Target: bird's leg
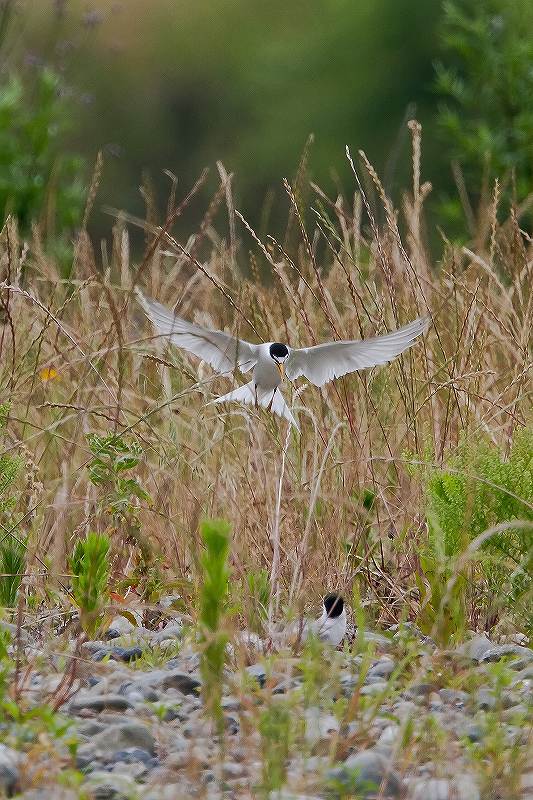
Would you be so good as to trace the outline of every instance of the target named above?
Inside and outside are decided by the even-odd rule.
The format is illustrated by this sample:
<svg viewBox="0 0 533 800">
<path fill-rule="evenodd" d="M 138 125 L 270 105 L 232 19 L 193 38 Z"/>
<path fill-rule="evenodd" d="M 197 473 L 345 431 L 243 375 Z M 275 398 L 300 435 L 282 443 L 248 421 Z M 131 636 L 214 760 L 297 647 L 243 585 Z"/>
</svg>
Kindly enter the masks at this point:
<svg viewBox="0 0 533 800">
<path fill-rule="evenodd" d="M 277 390 L 277 388 L 276 386 L 273 393 L 267 409 L 269 412 L 271 411 L 274 398 L 275 394 Z"/>
<path fill-rule="evenodd" d="M 257 384 L 254 384 L 255 400 L 255 407 L 257 410 L 258 406 L 258 401 L 257 388 Z"/>
</svg>

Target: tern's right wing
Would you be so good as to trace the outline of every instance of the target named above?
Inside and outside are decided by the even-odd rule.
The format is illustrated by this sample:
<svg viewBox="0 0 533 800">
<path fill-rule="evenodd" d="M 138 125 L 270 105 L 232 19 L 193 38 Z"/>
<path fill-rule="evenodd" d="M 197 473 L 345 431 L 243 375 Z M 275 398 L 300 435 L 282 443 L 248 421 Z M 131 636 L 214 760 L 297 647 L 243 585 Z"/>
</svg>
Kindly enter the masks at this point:
<svg viewBox="0 0 533 800">
<path fill-rule="evenodd" d="M 145 297 L 137 289 L 137 296 L 147 315 L 158 332 L 169 339 L 172 344 L 184 349 L 205 361 L 218 373 L 232 373 L 237 366 L 244 373 L 248 372 L 256 365 L 259 351 L 259 346 L 234 337 L 222 331 L 212 330 L 187 321 L 175 315 L 161 304 Z"/>
</svg>

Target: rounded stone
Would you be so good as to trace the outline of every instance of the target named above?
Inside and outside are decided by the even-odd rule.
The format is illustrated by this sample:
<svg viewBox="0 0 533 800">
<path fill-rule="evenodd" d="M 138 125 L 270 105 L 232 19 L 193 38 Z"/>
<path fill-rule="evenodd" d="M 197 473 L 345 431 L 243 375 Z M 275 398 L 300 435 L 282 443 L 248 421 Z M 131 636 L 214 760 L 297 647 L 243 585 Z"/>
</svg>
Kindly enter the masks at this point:
<svg viewBox="0 0 533 800">
<path fill-rule="evenodd" d="M 133 747 L 113 752 L 109 760 L 109 763 L 113 764 L 121 762 L 121 763 L 130 764 L 138 762 L 147 765 L 153 765 L 153 756 L 147 751 L 140 748 Z"/>
<path fill-rule="evenodd" d="M 473 779 L 467 775 L 460 775 L 452 780 L 444 779 L 431 778 L 419 781 L 411 785 L 412 794 L 409 796 L 414 800 L 480 800 L 479 788 Z"/>
<path fill-rule="evenodd" d="M 522 669 L 525 664 L 533 662 L 533 650 L 519 645 L 505 644 L 493 647 L 484 652 L 480 660 L 482 663 L 491 662 L 496 662 L 507 656 L 515 656 L 520 659 L 519 664 L 515 661 L 515 669 Z"/>
<path fill-rule="evenodd" d="M 391 659 L 383 659 L 375 664 L 369 669 L 366 678 L 368 682 L 368 678 L 389 678 L 395 669 L 395 662 Z"/>
<path fill-rule="evenodd" d="M 103 711 L 123 711 L 133 708 L 133 704 L 126 698 L 120 694 L 88 694 L 86 695 L 79 695 L 69 704 L 69 713 L 75 715 L 87 710 L 99 713 Z"/>
<path fill-rule="evenodd" d="M 111 725 L 105 730 L 93 737 L 92 742 L 99 751 L 106 753 L 114 752 L 131 748 L 139 748 L 145 750 L 152 755 L 155 753 L 155 740 L 153 736 L 146 726 L 136 722 L 123 722 L 125 723 Z"/>
<path fill-rule="evenodd" d="M 94 800 L 133 800 L 139 797 L 137 784 L 134 779 L 126 775 L 115 774 L 99 771 L 101 772 L 93 772 L 87 780 L 83 784 L 82 788 L 88 791 L 90 797 Z"/>
<path fill-rule="evenodd" d="M 19 754 L 15 751 L 3 744 L 0 744 L 0 794 L 4 794 L 9 797 L 17 787 L 20 776 L 18 766 L 20 758 Z"/>
<path fill-rule="evenodd" d="M 372 748 L 349 757 L 342 765 L 328 771 L 327 776 L 333 787 L 339 783 L 347 792 L 355 794 L 363 800 L 371 800 L 383 786 L 382 798 L 395 798 L 400 797 L 402 790 L 402 784 L 400 778 L 393 768 L 390 760 L 381 753 Z"/>
<path fill-rule="evenodd" d="M 387 692 L 388 684 L 382 680 L 372 683 L 368 685 L 365 685 L 361 688 L 360 693 L 363 696 L 375 696 Z"/>
<path fill-rule="evenodd" d="M 494 647 L 494 645 L 486 635 L 480 634 L 465 642 L 456 648 L 456 653 L 476 661 L 481 661 L 484 655 Z"/>
</svg>

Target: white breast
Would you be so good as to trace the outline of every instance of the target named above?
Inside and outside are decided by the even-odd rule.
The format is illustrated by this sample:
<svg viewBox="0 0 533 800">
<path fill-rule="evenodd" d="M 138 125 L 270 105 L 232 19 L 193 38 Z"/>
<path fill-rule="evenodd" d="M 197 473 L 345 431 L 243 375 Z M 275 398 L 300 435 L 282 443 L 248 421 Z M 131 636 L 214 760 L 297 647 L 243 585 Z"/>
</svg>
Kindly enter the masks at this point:
<svg viewBox="0 0 533 800">
<path fill-rule="evenodd" d="M 324 612 L 319 620 L 316 621 L 313 626 L 313 632 L 323 641 L 334 646 L 338 646 L 344 637 L 346 630 L 346 612 L 344 608 L 342 612 L 338 617 L 329 618 Z"/>
<path fill-rule="evenodd" d="M 261 345 L 258 359 L 254 371 L 254 380 L 257 386 L 267 391 L 272 391 L 281 384 L 281 376 L 278 368 L 275 362 L 270 355 L 269 349 L 271 342 Z"/>
</svg>

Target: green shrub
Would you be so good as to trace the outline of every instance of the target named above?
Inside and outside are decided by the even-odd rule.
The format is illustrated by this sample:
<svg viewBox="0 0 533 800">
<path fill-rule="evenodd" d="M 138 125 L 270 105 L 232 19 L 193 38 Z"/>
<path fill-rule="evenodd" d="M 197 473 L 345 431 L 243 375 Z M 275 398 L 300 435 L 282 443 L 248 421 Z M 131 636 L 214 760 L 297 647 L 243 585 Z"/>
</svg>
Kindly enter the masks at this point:
<svg viewBox="0 0 533 800">
<path fill-rule="evenodd" d="M 2 523 L 7 522 L 7 514 L 11 512 L 15 505 L 15 498 L 11 492 L 14 483 L 18 475 L 23 464 L 23 459 L 8 452 L 0 455 L 0 519 Z M 0 438 L 2 442 L 2 434 L 6 426 L 10 410 L 10 405 L 6 403 L 0 405 Z"/>
<path fill-rule="evenodd" d="M 427 550 L 421 554 L 421 566 L 431 586 L 432 598 L 427 608 L 438 614 L 444 597 L 448 594 L 450 620 L 456 627 L 464 610 L 464 601 L 467 591 L 475 591 L 465 572 L 458 574 L 450 596 L 445 584 L 452 575 L 457 560 L 476 537 L 499 524 L 518 520 L 533 524 L 533 429 L 527 428 L 516 431 L 507 457 L 494 445 L 480 438 L 464 440 L 443 469 L 428 468 L 426 475 L 427 511 L 429 537 Z M 531 593 L 533 589 L 533 544 L 532 529 L 529 525 L 511 526 L 492 535 L 481 544 L 478 568 L 481 572 L 482 604 L 490 615 L 503 605 L 528 629 L 533 629 L 533 616 L 531 612 Z"/>
<path fill-rule="evenodd" d="M 10 642 L 10 632 L 0 625 L 0 709 L 2 709 L 6 696 L 9 685 L 9 676 L 12 665 L 11 660 L 9 656 L 8 649 Z"/>
<path fill-rule="evenodd" d="M 101 435 L 89 434 L 87 438 L 91 452 L 93 456 L 88 465 L 89 478 L 93 484 L 104 491 L 99 504 L 121 523 L 127 520 L 131 521 L 137 517 L 138 511 L 138 506 L 135 502 L 135 498 L 149 502 L 151 498 L 136 478 L 126 473 L 137 467 L 143 453 L 142 448 L 135 442 L 130 442 L 123 436 L 116 434 Z"/>
<path fill-rule="evenodd" d="M 140 501 L 151 504 L 151 497 L 133 472 L 138 465 L 143 455 L 143 449 L 135 442 L 120 434 L 111 434 L 103 435 L 91 434 L 86 437 L 93 456 L 88 465 L 89 480 L 99 489 L 97 508 L 101 525 L 111 536 L 116 535 L 123 541 L 134 545 L 136 559 L 135 568 L 126 582 L 129 586 L 133 582 L 144 598 L 149 599 L 157 598 L 161 585 L 161 575 L 158 561 L 149 538 L 143 534 L 139 514 L 141 508 Z"/>
</svg>

